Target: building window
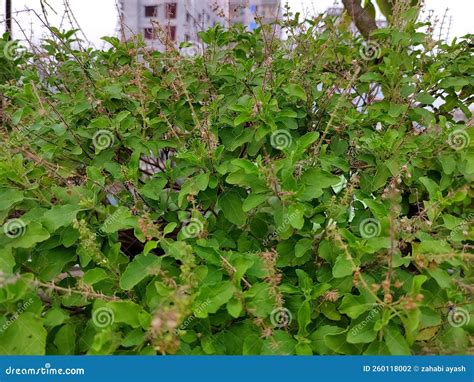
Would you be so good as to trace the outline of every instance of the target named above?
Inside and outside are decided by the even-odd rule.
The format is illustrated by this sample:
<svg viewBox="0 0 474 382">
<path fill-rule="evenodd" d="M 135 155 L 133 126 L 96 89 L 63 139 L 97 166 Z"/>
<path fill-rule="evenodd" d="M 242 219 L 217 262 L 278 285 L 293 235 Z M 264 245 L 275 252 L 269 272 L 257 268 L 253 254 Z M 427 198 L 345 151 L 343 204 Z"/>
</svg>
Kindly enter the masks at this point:
<svg viewBox="0 0 474 382">
<path fill-rule="evenodd" d="M 173 26 L 167 25 L 166 28 L 167 37 L 171 40 L 174 41 L 176 40 L 176 26 Z"/>
<path fill-rule="evenodd" d="M 151 40 L 149 39 L 154 39 L 154 33 L 153 28 L 144 28 L 144 35 L 145 39 Z"/>
<path fill-rule="evenodd" d="M 188 24 L 191 20 L 191 14 L 188 12 L 186 12 L 186 21 Z"/>
<path fill-rule="evenodd" d="M 158 9 L 158 7 L 156 6 L 145 6 L 145 17 L 148 17 L 153 18 L 157 17 Z"/>
<path fill-rule="evenodd" d="M 166 18 L 169 19 L 176 19 L 177 15 L 177 4 L 175 3 L 166 3 Z"/>
</svg>

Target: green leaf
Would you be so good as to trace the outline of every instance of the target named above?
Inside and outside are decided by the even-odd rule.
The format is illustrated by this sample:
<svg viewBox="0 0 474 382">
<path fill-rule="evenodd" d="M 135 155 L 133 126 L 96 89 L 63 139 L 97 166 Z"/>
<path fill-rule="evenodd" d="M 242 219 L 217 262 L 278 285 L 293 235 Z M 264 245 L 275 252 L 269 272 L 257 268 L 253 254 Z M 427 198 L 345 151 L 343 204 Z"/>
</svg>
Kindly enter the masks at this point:
<svg viewBox="0 0 474 382">
<path fill-rule="evenodd" d="M 322 325 L 317 328 L 310 336 L 311 341 L 311 346 L 313 350 L 316 354 L 323 355 L 336 354 L 325 344 L 325 339 L 327 335 L 336 334 L 340 334 L 346 331 L 345 329 L 337 326 L 327 325 Z"/>
<path fill-rule="evenodd" d="M 392 325 L 391 325 L 384 328 L 384 339 L 388 349 L 391 355 L 411 355 L 411 352 L 407 342 L 398 328 Z"/>
<path fill-rule="evenodd" d="M 77 256 L 76 251 L 72 248 L 57 247 L 49 250 L 43 250 L 40 256 L 34 256 L 31 262 L 31 266 L 35 268 L 40 278 L 45 281 L 49 281 L 52 280 L 62 272 L 69 270 L 64 267 L 68 264 L 73 265 L 77 260 Z"/>
<path fill-rule="evenodd" d="M 106 218 L 99 230 L 101 232 L 107 234 L 113 233 L 123 229 L 130 228 L 135 226 L 135 219 L 132 215 L 129 209 L 125 207 L 118 207 L 113 213 Z"/>
<path fill-rule="evenodd" d="M 178 225 L 177 223 L 173 222 L 171 222 L 166 225 L 163 230 L 163 234 L 166 235 L 173 232 Z"/>
<path fill-rule="evenodd" d="M 291 84 L 282 89 L 288 94 L 288 95 L 296 97 L 303 100 L 303 101 L 307 101 L 307 97 L 305 91 L 300 85 L 296 84 Z"/>
<path fill-rule="evenodd" d="M 335 278 L 339 278 L 348 276 L 353 274 L 353 266 L 351 261 L 347 259 L 346 255 L 344 255 L 346 254 L 340 255 L 336 261 L 332 270 L 332 273 Z"/>
<path fill-rule="evenodd" d="M 416 341 L 429 341 L 439 332 L 440 328 L 440 326 L 432 326 L 434 327 L 430 327 L 420 330 L 416 338 Z"/>
<path fill-rule="evenodd" d="M 294 205 L 293 204 L 288 207 L 288 220 L 291 226 L 295 228 L 296 229 L 300 229 L 303 227 L 304 223 L 304 206 L 300 204 Z"/>
<path fill-rule="evenodd" d="M 319 136 L 319 132 L 308 132 L 301 137 L 297 139 L 297 140 L 298 149 L 305 149 L 312 144 L 317 140 Z"/>
<path fill-rule="evenodd" d="M 370 344 L 367 348 L 363 354 L 366 355 L 390 355 L 389 351 L 387 347 L 384 342 L 375 341 Z"/>
<path fill-rule="evenodd" d="M 449 275 L 444 269 L 440 268 L 432 268 L 434 269 L 427 268 L 426 271 L 433 279 L 437 282 L 441 289 L 449 289 L 452 285 L 452 280 Z"/>
<path fill-rule="evenodd" d="M 76 326 L 72 324 L 66 324 L 61 327 L 56 334 L 54 340 L 54 344 L 57 348 L 58 354 L 65 355 L 76 355 Z"/>
<path fill-rule="evenodd" d="M 207 188 L 209 183 L 210 175 L 209 173 L 201 173 L 195 177 L 195 182 L 198 189 L 198 190 L 203 191 Z"/>
<path fill-rule="evenodd" d="M 439 192 L 439 188 L 438 184 L 431 179 L 427 177 L 421 177 L 419 180 L 426 188 L 429 193 L 430 197 L 436 200 L 437 194 Z"/>
<path fill-rule="evenodd" d="M 195 312 L 196 317 L 204 318 L 208 316 L 209 313 L 216 313 L 219 308 L 223 305 L 227 303 L 232 297 L 234 293 L 234 289 L 233 284 L 229 281 L 222 281 L 210 287 L 203 287 L 196 301 L 195 306 L 200 306 L 203 308 Z"/>
<path fill-rule="evenodd" d="M 226 306 L 228 312 L 232 317 L 237 318 L 239 317 L 243 309 L 242 304 L 240 300 L 236 298 L 232 298 L 232 299 L 228 301 Z"/>
<path fill-rule="evenodd" d="M 19 314 L 17 319 L 12 321 L 11 325 L 8 326 L 6 330 L 0 332 L 0 354 L 7 355 L 44 355 L 45 353 L 46 337 L 47 333 L 43 326 L 42 319 L 30 312 L 24 312 Z"/>
<path fill-rule="evenodd" d="M 246 307 L 252 311 L 254 316 L 261 317 L 268 317 L 275 308 L 275 299 L 269 286 L 267 283 L 255 283 L 249 290 L 245 292 L 246 303 Z"/>
<path fill-rule="evenodd" d="M 160 200 L 160 193 L 168 182 L 169 181 L 165 178 L 153 178 L 144 185 L 140 190 L 140 194 L 143 196 L 153 200 Z"/>
<path fill-rule="evenodd" d="M 241 198 L 237 192 L 229 191 L 220 196 L 219 201 L 219 205 L 223 213 L 227 220 L 234 224 L 238 226 L 242 226 L 246 221 L 247 216 L 243 210 L 243 203 Z"/>
<path fill-rule="evenodd" d="M 110 276 L 104 269 L 100 268 L 93 268 L 84 273 L 83 279 L 85 283 L 92 285 L 101 281 L 106 280 L 110 278 Z"/>
<path fill-rule="evenodd" d="M 326 317 L 332 321 L 340 321 L 342 316 L 341 315 L 336 309 L 336 305 L 332 302 L 326 301 L 321 304 L 320 309 L 321 313 Z"/>
<path fill-rule="evenodd" d="M 146 255 L 142 254 L 135 257 L 131 263 L 127 266 L 120 279 L 120 287 L 124 290 L 130 290 L 145 278 L 149 276 L 154 274 L 160 270 L 161 262 L 161 258 L 153 255 Z"/>
<path fill-rule="evenodd" d="M 268 199 L 268 195 L 264 194 L 253 194 L 251 193 L 244 201 L 242 206 L 243 212 L 247 212 L 258 206 L 263 203 Z"/>
<path fill-rule="evenodd" d="M 343 333 L 332 335 L 327 335 L 324 339 L 325 344 L 334 352 L 338 354 L 358 354 L 358 348 L 354 345 L 347 342 L 345 331 L 346 333 L 347 329 L 345 328 Z"/>
<path fill-rule="evenodd" d="M 15 264 L 15 260 L 12 252 L 13 252 L 11 247 L 5 247 L 1 248 L 0 246 L 0 270 L 3 274 L 8 275 L 12 274 Z"/>
<path fill-rule="evenodd" d="M 14 248 L 32 248 L 36 244 L 47 240 L 50 236 L 49 232 L 38 222 L 30 222 L 26 227 L 23 234 L 16 238 L 12 239 L 12 244 L 10 245 Z"/>
<path fill-rule="evenodd" d="M 115 323 L 123 323 L 134 328 L 142 327 L 143 329 L 147 329 L 147 320 L 149 323 L 150 315 L 140 306 L 130 301 L 113 301 L 106 304 L 105 309 L 109 309 L 109 311 L 102 311 L 102 313 L 106 313 L 111 325 Z M 100 307 L 93 311 L 97 314 L 95 321 L 95 325 L 101 327 L 104 323 L 99 320 L 99 310 L 103 308 Z"/>
<path fill-rule="evenodd" d="M 378 6 L 380 10 L 387 20 L 388 19 L 392 16 L 392 5 L 391 1 L 387 0 L 376 0 Z"/>
<path fill-rule="evenodd" d="M 352 323 L 347 334 L 347 341 L 350 343 L 369 343 L 374 341 L 377 337 L 377 333 L 374 329 L 374 325 L 380 316 L 380 312 L 376 309 L 372 309 L 369 313 L 362 315 Z"/>
<path fill-rule="evenodd" d="M 305 184 L 313 187 L 321 189 L 328 188 L 341 182 L 339 176 L 334 175 L 326 171 L 316 168 L 312 168 L 306 171 L 305 171 L 300 180 Z"/>
<path fill-rule="evenodd" d="M 0 188 L 0 211 L 7 210 L 8 210 L 14 205 L 22 201 L 24 197 L 23 192 L 14 189 L 6 188 Z"/>
<path fill-rule="evenodd" d="M 312 240 L 307 238 L 303 238 L 298 241 L 295 247 L 295 256 L 297 257 L 301 257 L 309 251 L 312 247 Z"/>
<path fill-rule="evenodd" d="M 297 344 L 290 334 L 282 330 L 276 330 L 271 337 L 267 338 L 264 342 L 261 352 L 262 355 L 290 355 L 294 354 L 296 345 Z"/>
<path fill-rule="evenodd" d="M 367 311 L 374 309 L 374 304 L 375 298 L 369 298 L 363 295 L 355 296 L 348 294 L 344 296 L 342 301 L 339 307 L 339 312 L 346 314 L 351 318 L 356 319 L 362 314 Z"/>
<path fill-rule="evenodd" d="M 378 82 L 383 80 L 383 76 L 381 74 L 373 72 L 367 72 L 360 76 L 359 79 L 362 82 Z"/>
<path fill-rule="evenodd" d="M 431 105 L 435 100 L 435 98 L 430 95 L 426 93 L 421 93 L 417 95 L 416 100 L 421 103 L 424 104 Z"/>
<path fill-rule="evenodd" d="M 48 231 L 52 233 L 59 228 L 68 225 L 70 225 L 76 218 L 77 213 L 81 210 L 77 207 L 72 205 L 64 205 L 60 206 L 54 206 L 43 215 L 42 225 L 49 230 Z"/>
<path fill-rule="evenodd" d="M 313 281 L 311 278 L 304 270 L 300 269 L 296 269 L 296 273 L 298 277 L 298 285 L 301 289 L 304 292 L 309 291 L 312 289 L 313 285 Z"/>
<path fill-rule="evenodd" d="M 64 312 L 61 308 L 56 308 L 49 309 L 47 312 L 44 317 L 44 325 L 48 327 L 55 327 L 63 324 L 69 317 L 69 315 Z"/>
<path fill-rule="evenodd" d="M 451 87 L 460 88 L 464 86 L 469 85 L 469 80 L 465 78 L 461 77 L 449 77 L 442 80 L 439 85 L 440 88 L 449 88 Z"/>
</svg>

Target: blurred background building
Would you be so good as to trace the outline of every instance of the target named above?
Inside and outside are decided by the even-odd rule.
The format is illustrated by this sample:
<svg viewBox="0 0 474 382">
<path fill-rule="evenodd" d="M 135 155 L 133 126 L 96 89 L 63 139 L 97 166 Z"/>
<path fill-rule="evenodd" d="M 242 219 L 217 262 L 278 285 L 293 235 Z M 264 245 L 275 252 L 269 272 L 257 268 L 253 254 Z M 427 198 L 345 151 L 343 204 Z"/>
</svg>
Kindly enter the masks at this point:
<svg viewBox="0 0 474 382">
<path fill-rule="evenodd" d="M 150 0 L 120 0 L 118 4 L 119 8 L 119 21 L 121 38 L 126 39 L 141 33 L 150 48 L 160 50 L 164 47 L 163 42 L 164 38 L 176 45 L 184 41 L 198 41 L 197 33 L 217 24 L 225 25 L 229 23 L 243 23 L 250 31 L 258 26 L 256 19 L 258 17 L 265 23 L 270 23 L 281 16 L 281 7 L 280 0 Z"/>
<path fill-rule="evenodd" d="M 246 26 L 250 30 L 255 29 L 258 25 L 256 18 L 261 18 L 261 21 L 265 24 L 271 24 L 274 20 L 282 18 L 282 9 L 280 0 L 253 0 L 255 1 L 247 0 L 232 0 L 228 2 L 229 6 L 228 7 L 231 20 L 234 23 L 240 23 Z"/>
</svg>

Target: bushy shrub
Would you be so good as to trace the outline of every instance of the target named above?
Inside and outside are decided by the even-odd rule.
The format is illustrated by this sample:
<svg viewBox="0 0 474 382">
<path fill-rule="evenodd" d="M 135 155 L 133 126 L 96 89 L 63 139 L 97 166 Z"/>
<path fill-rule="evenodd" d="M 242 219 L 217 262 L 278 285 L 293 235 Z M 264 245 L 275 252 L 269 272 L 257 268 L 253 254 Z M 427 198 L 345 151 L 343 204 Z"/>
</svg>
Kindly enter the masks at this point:
<svg viewBox="0 0 474 382">
<path fill-rule="evenodd" d="M 471 119 L 474 78 L 471 35 L 448 44 L 434 41 L 416 21 L 415 8 L 399 16 L 398 24 L 376 31 L 370 41 L 362 41 L 330 19 L 285 21 L 286 39 L 276 39 L 271 29 L 214 28 L 200 34 L 199 47 L 184 43 L 179 51 L 149 52 L 138 40 L 125 43 L 109 37 L 110 50 L 79 49 L 72 32 L 55 31 L 39 51 L 19 57 L 4 38 L 0 51 L 18 76 L 3 73 L 0 160 L 0 304 L 0 354 L 464 354 L 472 351 L 472 269 L 473 214 L 471 185 L 474 177 L 473 129 L 453 117 L 455 110 Z"/>
</svg>

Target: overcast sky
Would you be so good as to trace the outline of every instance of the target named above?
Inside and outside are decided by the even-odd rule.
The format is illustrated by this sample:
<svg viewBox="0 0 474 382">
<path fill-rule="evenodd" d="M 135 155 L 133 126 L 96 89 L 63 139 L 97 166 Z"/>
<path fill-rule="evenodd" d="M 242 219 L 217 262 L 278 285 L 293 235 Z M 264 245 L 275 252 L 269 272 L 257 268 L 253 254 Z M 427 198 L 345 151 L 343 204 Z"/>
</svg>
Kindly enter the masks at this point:
<svg viewBox="0 0 474 382">
<path fill-rule="evenodd" d="M 115 5 L 115 0 L 69 0 L 75 16 L 78 22 L 89 39 L 98 47 L 102 46 L 100 38 L 107 35 L 113 35 L 117 28 L 117 17 Z M 444 36 L 448 22 L 451 15 L 450 39 L 456 36 L 462 36 L 468 33 L 474 33 L 473 26 L 474 0 L 425 0 L 426 8 L 432 10 L 441 20 L 448 6 L 448 18 L 442 35 Z M 289 4 L 294 11 L 310 14 L 322 12 L 334 4 L 334 0 L 288 0 Z M 35 39 L 39 38 L 44 30 L 40 26 L 36 16 L 22 12 L 15 15 L 22 28 L 28 31 L 34 30 Z M 63 0 L 46 0 L 57 12 L 56 16 L 53 11 L 48 10 L 51 23 L 59 25 L 63 14 L 62 9 Z M 40 13 L 39 0 L 12 0 L 14 10 L 19 11 L 29 8 L 34 8 Z M 5 0 L 0 0 L 0 20 L 4 21 Z M 16 39 L 21 37 L 20 28 L 15 24 L 14 29 Z M 69 22 L 65 21 L 64 27 L 68 28 Z M 3 23 L 0 28 L 4 29 Z"/>
</svg>

